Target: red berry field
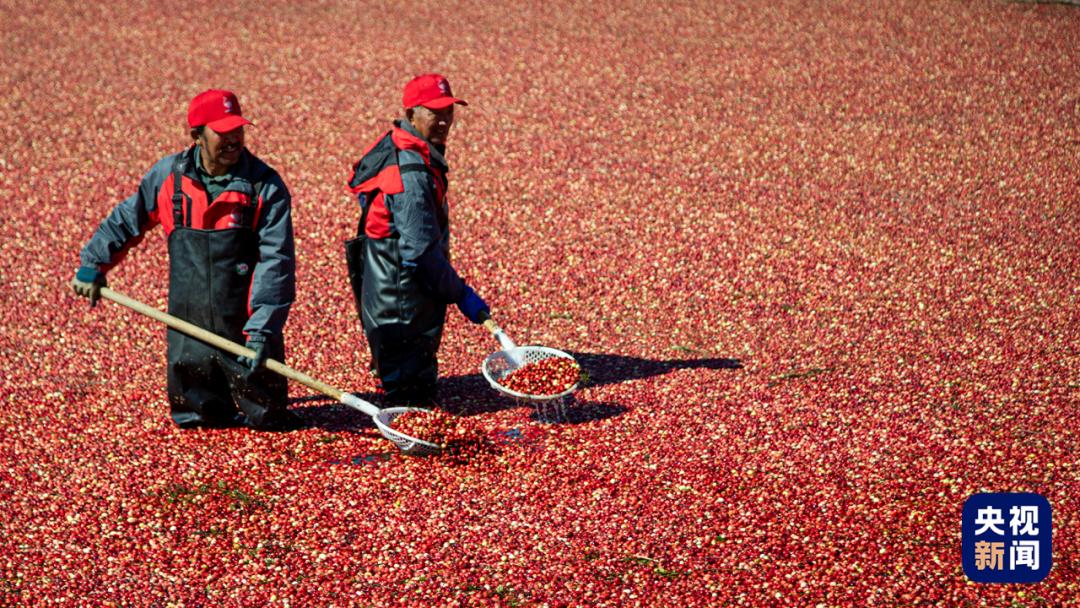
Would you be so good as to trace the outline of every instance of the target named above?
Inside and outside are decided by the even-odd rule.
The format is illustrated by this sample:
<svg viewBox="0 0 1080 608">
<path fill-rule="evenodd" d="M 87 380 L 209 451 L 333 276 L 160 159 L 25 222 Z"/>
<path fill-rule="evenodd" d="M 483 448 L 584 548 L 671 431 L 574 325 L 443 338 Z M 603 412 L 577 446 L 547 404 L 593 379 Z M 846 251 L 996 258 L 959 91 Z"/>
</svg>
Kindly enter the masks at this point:
<svg viewBox="0 0 1080 608">
<path fill-rule="evenodd" d="M 998 0 L 919 2 L 551 0 L 546 2 L 76 2 L 0 0 L 0 66 L 0 606 L 387 606 L 654 607 L 1053 607 L 1080 603 L 1080 6 Z M 492 389 L 480 369 L 499 342 L 451 306 L 440 352 L 439 414 L 453 417 L 436 457 L 405 456 L 364 415 L 299 384 L 290 384 L 290 406 L 309 426 L 289 433 L 264 433 L 244 428 L 179 430 L 168 416 L 164 325 L 107 300 L 92 309 L 69 285 L 93 229 L 159 158 L 188 146 L 187 103 L 207 87 L 234 90 L 248 119 L 247 147 L 279 171 L 293 194 L 298 293 L 285 333 L 288 365 L 383 407 L 348 284 L 342 243 L 354 233 L 359 209 L 345 186 L 355 160 L 401 113 L 402 86 L 415 74 L 445 73 L 462 99 L 448 146 L 453 262 L 515 343 L 563 349 L 581 365 L 582 385 L 563 405 L 544 412 Z M 961 563 L 964 501 L 980 493 L 1035 493 L 1052 505 L 1052 569 L 1040 582 L 992 584 L 971 581 Z M 162 228 L 156 228 L 107 276 L 112 289 L 165 310 L 169 263 Z"/>
</svg>

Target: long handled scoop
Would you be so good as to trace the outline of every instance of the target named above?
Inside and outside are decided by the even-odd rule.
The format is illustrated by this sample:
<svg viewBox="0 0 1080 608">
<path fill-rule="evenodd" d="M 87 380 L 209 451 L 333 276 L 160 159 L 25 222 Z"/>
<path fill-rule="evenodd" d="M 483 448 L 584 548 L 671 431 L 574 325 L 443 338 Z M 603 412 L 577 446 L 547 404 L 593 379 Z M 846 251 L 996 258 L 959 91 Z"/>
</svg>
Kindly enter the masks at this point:
<svg viewBox="0 0 1080 608">
<path fill-rule="evenodd" d="M 435 444 L 395 431 L 390 425 L 397 417 L 409 411 L 427 413 L 425 409 L 408 407 L 395 407 L 382 409 L 356 396 L 322 382 L 273 359 L 266 359 L 265 366 L 271 371 L 326 395 L 347 406 L 371 416 L 383 436 L 392 441 L 405 453 L 411 455 L 425 455 L 437 452 L 441 449 Z M 102 297 L 159 321 L 180 332 L 237 356 L 255 357 L 254 351 L 183 320 L 137 301 L 107 287 L 103 287 L 100 291 Z"/>
</svg>

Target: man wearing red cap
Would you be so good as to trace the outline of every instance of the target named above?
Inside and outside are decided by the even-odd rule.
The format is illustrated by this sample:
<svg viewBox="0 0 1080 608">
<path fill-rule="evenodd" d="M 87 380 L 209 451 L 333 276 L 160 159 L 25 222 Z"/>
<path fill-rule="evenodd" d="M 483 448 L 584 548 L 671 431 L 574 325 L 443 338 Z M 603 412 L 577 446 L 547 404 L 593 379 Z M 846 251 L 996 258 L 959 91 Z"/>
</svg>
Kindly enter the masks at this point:
<svg viewBox="0 0 1080 608">
<path fill-rule="evenodd" d="M 437 74 L 423 74 L 410 81 L 404 88 L 405 120 L 400 120 L 364 152 L 353 168 L 348 188 L 360 199 L 361 217 L 357 238 L 347 244 L 347 257 L 358 311 L 372 354 L 373 364 L 389 402 L 426 404 L 434 400 L 437 375 L 437 351 L 440 343 L 448 304 L 454 303 L 471 322 L 481 323 L 489 313 L 488 306 L 461 278 L 450 263 L 447 166 L 444 149 L 453 123 L 455 105 L 467 105 L 464 100 L 454 97 L 446 78 Z"/>
<path fill-rule="evenodd" d="M 113 208 L 81 252 L 81 265 L 72 284 L 76 292 L 96 304 L 107 273 L 156 225 L 161 223 L 169 241 L 169 313 L 236 342 L 245 342 L 257 357 L 238 359 L 172 329 L 168 331 L 168 390 L 172 420 L 182 428 L 245 425 L 264 430 L 290 430 L 303 425 L 298 417 L 287 410 L 287 382 L 261 365 L 268 357 L 284 360 L 283 330 L 295 293 L 295 265 L 290 193 L 278 174 L 244 147 L 244 126 L 252 123 L 242 116 L 239 101 L 232 92 L 208 89 L 191 100 L 187 120 L 194 143 L 185 151 L 162 158 L 145 175 L 136 193 Z"/>
</svg>

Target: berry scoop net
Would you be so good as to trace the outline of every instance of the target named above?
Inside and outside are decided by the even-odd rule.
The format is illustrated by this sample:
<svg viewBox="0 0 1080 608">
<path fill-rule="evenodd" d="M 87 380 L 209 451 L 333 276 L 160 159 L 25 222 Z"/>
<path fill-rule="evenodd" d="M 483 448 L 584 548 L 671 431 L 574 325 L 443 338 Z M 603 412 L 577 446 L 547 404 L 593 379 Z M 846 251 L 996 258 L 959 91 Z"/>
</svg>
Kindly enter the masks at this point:
<svg viewBox="0 0 1080 608">
<path fill-rule="evenodd" d="M 499 341 L 503 349 L 490 354 L 482 363 L 482 373 L 494 390 L 511 397 L 535 401 L 548 401 L 559 400 L 573 392 L 579 385 L 581 368 L 572 356 L 560 350 L 541 346 L 518 346 L 489 318 L 482 323 Z"/>
<path fill-rule="evenodd" d="M 267 369 L 322 393 L 348 406 L 371 416 L 382 435 L 396 444 L 407 455 L 426 455 L 440 452 L 440 446 L 395 430 L 391 426 L 396 418 L 407 413 L 412 417 L 432 414 L 429 410 L 410 407 L 394 407 L 382 409 L 350 393 L 344 392 L 273 359 L 267 359 L 265 365 Z M 174 329 L 235 355 L 251 357 L 256 354 L 249 349 L 183 320 L 137 301 L 107 287 L 102 287 L 100 291 L 101 297 L 162 322 Z"/>
</svg>

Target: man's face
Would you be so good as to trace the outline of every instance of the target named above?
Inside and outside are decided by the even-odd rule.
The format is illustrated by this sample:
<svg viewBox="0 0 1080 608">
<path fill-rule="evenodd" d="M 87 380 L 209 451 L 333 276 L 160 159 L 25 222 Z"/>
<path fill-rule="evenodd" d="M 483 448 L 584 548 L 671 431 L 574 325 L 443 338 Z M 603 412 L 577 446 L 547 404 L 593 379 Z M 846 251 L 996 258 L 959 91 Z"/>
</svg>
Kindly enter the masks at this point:
<svg viewBox="0 0 1080 608">
<path fill-rule="evenodd" d="M 205 164 L 210 168 L 214 166 L 224 168 L 231 167 L 239 161 L 241 153 L 244 147 L 244 127 L 240 126 L 228 132 L 218 133 L 208 127 L 204 129 L 199 141 L 203 151 Z"/>
<path fill-rule="evenodd" d="M 441 109 L 434 110 L 421 106 L 414 108 L 410 120 L 415 129 L 426 139 L 433 144 L 445 145 L 454 120 L 454 104 Z"/>
</svg>

